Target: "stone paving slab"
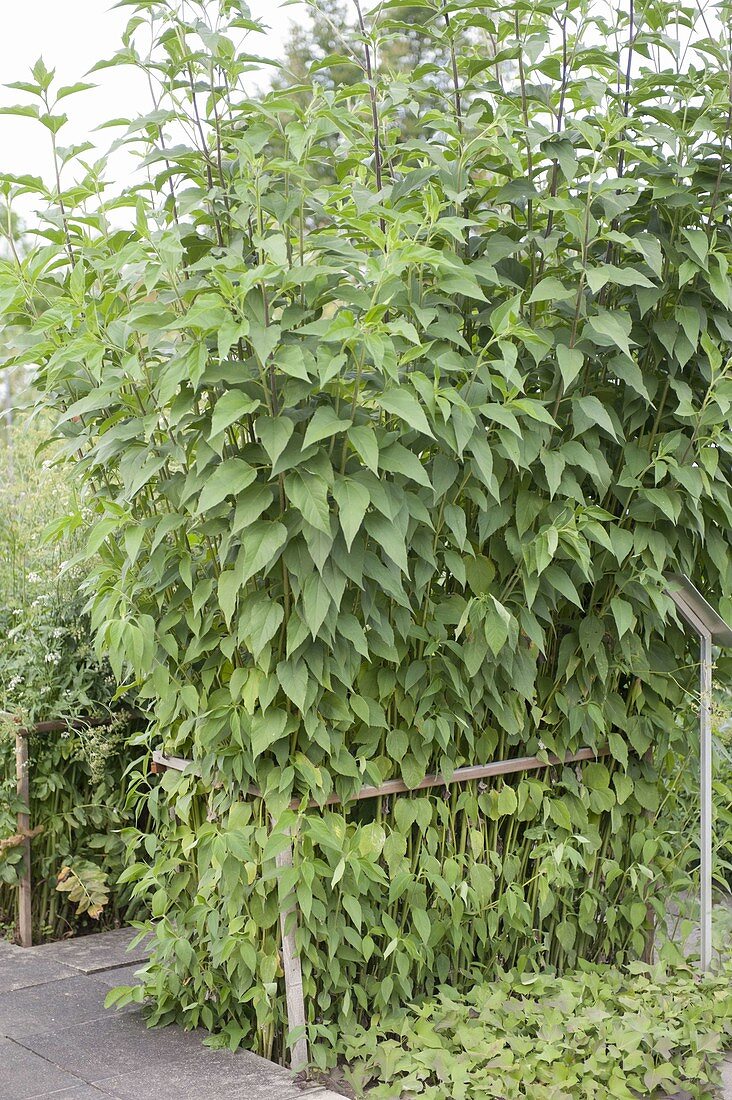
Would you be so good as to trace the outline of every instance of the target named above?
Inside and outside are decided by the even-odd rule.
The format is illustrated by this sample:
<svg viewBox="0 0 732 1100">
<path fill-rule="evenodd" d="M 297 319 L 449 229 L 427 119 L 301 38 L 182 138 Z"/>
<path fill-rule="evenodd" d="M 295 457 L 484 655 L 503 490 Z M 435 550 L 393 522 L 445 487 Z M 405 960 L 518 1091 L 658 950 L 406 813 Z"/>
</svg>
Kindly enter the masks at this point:
<svg viewBox="0 0 732 1100">
<path fill-rule="evenodd" d="M 93 974 L 95 980 L 105 985 L 106 989 L 114 988 L 118 986 L 129 986 L 141 984 L 136 974 L 144 963 L 138 962 L 128 966 L 118 967 L 111 970 L 98 971 Z"/>
<path fill-rule="evenodd" d="M 79 974 L 71 977 L 0 994 L 0 1035 L 16 1040 L 39 1034 L 39 1024 L 44 1032 L 53 1032 L 75 1025 L 85 1025 L 96 1019 L 110 1015 L 104 1008 L 104 1001 L 110 987 L 97 980 Z"/>
<path fill-rule="evenodd" d="M 124 929 L 27 949 L 0 942 L 0 1100 L 217 1100 L 343 1100 L 322 1087 L 304 1091 L 297 1087 L 288 1071 L 248 1052 L 212 1051 L 202 1045 L 203 1031 L 186 1033 L 179 1027 L 148 1029 L 137 1005 L 108 1011 L 102 1006 L 108 990 L 114 986 L 135 984 L 135 972 L 148 957 L 144 945 L 128 953 L 127 948 L 137 931 Z"/>
<path fill-rule="evenodd" d="M 32 949 L 35 956 L 88 974 L 109 970 L 135 963 L 139 964 L 145 962 L 149 956 L 149 950 L 145 941 L 130 951 L 130 944 L 138 934 L 138 930 L 129 928 L 122 928 L 111 931 L 73 938 L 42 945 Z"/>
<path fill-rule="evenodd" d="M 723 1100 L 732 1100 L 732 1054 L 728 1054 L 723 1066 L 722 1073 L 722 1094 Z"/>
<path fill-rule="evenodd" d="M 213 1072 L 224 1062 L 227 1067 L 231 1064 L 224 1051 L 212 1051 L 202 1045 L 206 1032 L 192 1033 L 175 1026 L 150 1029 L 139 1012 L 118 1014 L 110 1012 L 94 1021 L 94 1026 L 74 1025 L 51 1032 L 45 1031 L 23 1037 L 23 1046 L 65 1068 L 86 1082 L 94 1084 L 110 1078 L 143 1073 L 146 1077 L 162 1064 L 185 1063 L 197 1070 L 205 1065 L 206 1074 Z M 105 1055 L 100 1058 L 100 1047 Z"/>
<path fill-rule="evenodd" d="M 78 1078 L 71 1073 L 8 1039 L 0 1038 L 0 1100 L 27 1100 L 31 1097 L 41 1097 L 50 1096 L 62 1089 L 78 1086 Z"/>
<path fill-rule="evenodd" d="M 197 1100 L 264 1100 L 322 1100 L 330 1095 L 333 1100 L 343 1100 L 320 1089 L 303 1092 L 293 1082 L 288 1072 L 246 1052 L 209 1051 L 204 1048 L 199 1058 L 158 1063 L 146 1069 L 142 1081 L 139 1074 L 131 1073 L 112 1079 L 103 1079 L 95 1082 L 96 1087 L 117 1100 L 178 1100 L 190 1097 Z"/>
<path fill-rule="evenodd" d="M 102 1100 L 109 1095 L 90 1085 L 83 1085 L 80 1087 L 75 1087 L 52 1093 L 43 1093 L 37 1098 L 29 1098 L 29 1100 Z"/>
<path fill-rule="evenodd" d="M 77 972 L 52 959 L 45 959 L 34 954 L 36 949 L 24 949 L 18 948 L 11 952 L 3 952 L 0 956 L 0 995 L 6 993 L 71 977 Z"/>
</svg>

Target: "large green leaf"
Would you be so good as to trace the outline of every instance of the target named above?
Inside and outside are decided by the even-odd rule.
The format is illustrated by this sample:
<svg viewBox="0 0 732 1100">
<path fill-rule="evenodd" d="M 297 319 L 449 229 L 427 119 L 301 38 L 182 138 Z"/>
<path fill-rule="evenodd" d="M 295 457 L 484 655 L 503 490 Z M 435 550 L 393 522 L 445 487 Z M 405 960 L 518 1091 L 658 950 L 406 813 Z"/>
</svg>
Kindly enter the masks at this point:
<svg viewBox="0 0 732 1100">
<path fill-rule="evenodd" d="M 256 479 L 256 470 L 243 460 L 236 458 L 227 459 L 217 466 L 207 481 L 199 496 L 196 508 L 196 513 L 200 514 L 211 510 L 228 496 L 236 497 L 239 493 L 244 491 Z"/>
<path fill-rule="evenodd" d="M 338 478 L 335 483 L 333 489 L 333 495 L 338 506 L 339 519 L 346 543 L 349 550 L 357 533 L 361 526 L 370 502 L 370 495 L 365 486 L 349 478 Z"/>
</svg>

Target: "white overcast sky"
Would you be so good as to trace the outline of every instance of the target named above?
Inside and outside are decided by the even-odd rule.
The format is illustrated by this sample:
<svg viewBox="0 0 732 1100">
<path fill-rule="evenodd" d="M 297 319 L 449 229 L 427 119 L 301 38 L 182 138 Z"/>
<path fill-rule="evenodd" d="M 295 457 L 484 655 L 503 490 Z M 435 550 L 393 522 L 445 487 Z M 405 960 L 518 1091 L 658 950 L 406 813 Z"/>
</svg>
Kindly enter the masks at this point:
<svg viewBox="0 0 732 1100">
<path fill-rule="evenodd" d="M 131 13 L 130 8 L 112 9 L 112 0 L 23 0 L 19 4 L 5 1 L 0 22 L 0 84 L 29 79 L 29 69 L 41 55 L 48 68 L 54 68 L 62 84 L 70 84 L 82 79 L 96 61 L 109 56 L 121 46 L 121 33 Z M 67 99 L 64 104 L 71 123 L 58 138 L 62 146 L 91 139 L 103 150 L 120 131 L 105 131 L 95 136 L 92 129 L 107 119 L 150 110 L 149 96 L 142 75 L 128 66 L 100 71 L 89 78 L 98 85 L 97 89 Z M 0 172 L 35 174 L 48 180 L 51 163 L 49 133 L 32 119 L 0 115 Z M 269 25 L 268 33 L 251 37 L 252 52 L 268 56 L 280 56 L 292 20 L 303 17 L 303 5 L 280 7 L 280 0 L 250 0 L 252 15 Z M 2 87 L 0 91 L 0 106 L 29 101 L 25 94 Z"/>
</svg>

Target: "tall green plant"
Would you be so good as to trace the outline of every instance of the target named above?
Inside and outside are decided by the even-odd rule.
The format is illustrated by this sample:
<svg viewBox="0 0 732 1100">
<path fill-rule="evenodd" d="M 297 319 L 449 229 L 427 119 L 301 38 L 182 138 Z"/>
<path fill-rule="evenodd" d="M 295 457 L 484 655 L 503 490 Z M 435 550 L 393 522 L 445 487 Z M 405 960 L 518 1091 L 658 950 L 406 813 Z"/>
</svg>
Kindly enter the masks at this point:
<svg viewBox="0 0 732 1100">
<path fill-rule="evenodd" d="M 149 178 L 116 199 L 100 200 L 102 166 L 74 162 L 80 177 L 65 185 L 68 155 L 56 149 L 59 177 L 50 189 L 18 179 L 51 203 L 45 244 L 1 273 L 6 312 L 28 335 L 17 361 L 39 364 L 38 382 L 93 513 L 87 549 L 95 561 L 93 619 L 119 681 L 155 710 L 151 738 L 196 763 L 186 774 L 168 773 L 149 798 L 155 833 L 131 832 L 128 880 L 151 899 L 158 943 L 147 981 L 156 1020 L 198 1023 L 282 1056 L 285 1011 L 277 912 L 296 898 L 310 1034 L 334 1045 L 342 1027 L 449 981 L 460 987 L 496 965 L 565 967 L 580 957 L 621 962 L 645 947 L 647 903 L 661 910 L 663 882 L 676 873 L 674 843 L 660 814 L 666 766 L 689 747 L 685 728 L 693 703 L 685 640 L 664 590 L 664 570 L 685 570 L 730 606 L 730 307 L 728 30 L 718 40 L 672 4 L 654 0 L 633 16 L 585 1 L 421 9 L 448 47 L 447 72 L 426 66 L 395 82 L 377 66 L 382 40 L 400 41 L 403 8 L 387 2 L 374 35 L 366 13 L 344 48 L 362 74 L 358 84 L 337 82 L 341 56 L 328 57 L 334 84 L 251 99 L 238 90 L 252 58 L 244 37 L 258 29 L 238 0 L 135 2 L 123 49 L 106 64 L 136 64 L 149 74 L 155 103 L 120 139 L 141 151 Z M 413 789 L 428 772 L 514 755 L 574 750 L 610 746 L 609 762 L 547 769 L 529 778 L 324 810 L 307 807 L 398 775 Z M 25 91 L 54 140 L 66 123 L 52 77 L 39 62 Z M 275 871 L 289 831 L 294 836 L 295 868 Z M 474 41 L 478 26 L 496 43 L 488 55 Z"/>
</svg>

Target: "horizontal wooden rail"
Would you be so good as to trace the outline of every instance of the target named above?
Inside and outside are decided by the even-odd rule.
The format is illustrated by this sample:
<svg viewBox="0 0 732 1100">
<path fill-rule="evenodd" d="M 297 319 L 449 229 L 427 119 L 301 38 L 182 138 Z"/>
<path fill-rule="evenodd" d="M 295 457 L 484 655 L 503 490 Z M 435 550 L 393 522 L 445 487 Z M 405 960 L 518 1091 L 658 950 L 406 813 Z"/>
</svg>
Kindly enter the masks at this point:
<svg viewBox="0 0 732 1100">
<path fill-rule="evenodd" d="M 346 801 L 355 801 L 466 782 L 495 776 L 512 774 L 594 759 L 609 754 L 609 748 L 604 746 L 596 750 L 586 747 L 560 758 L 554 755 L 544 758 L 528 756 L 496 761 L 489 764 L 465 766 L 457 769 L 449 779 L 440 774 L 427 775 L 414 789 L 398 779 L 390 780 L 379 786 L 365 786 L 353 795 L 351 800 L 343 800 L 337 795 L 328 796 L 323 805 L 332 805 Z M 296 901 L 293 906 L 283 899 L 280 910 L 283 965 L 289 1030 L 302 1029 L 306 1020 L 300 958 L 296 943 L 296 928 L 299 912 Z M 152 772 L 158 773 L 168 769 L 200 775 L 200 769 L 194 762 L 182 757 L 168 755 L 161 750 L 155 750 L 152 755 Z M 302 1036 L 293 1048 L 291 1066 L 295 1070 L 307 1062 L 307 1040 Z M 278 868 L 290 868 L 294 862 L 291 839 L 285 850 L 279 853 L 276 859 Z M 256 786 L 250 786 L 247 793 L 253 797 L 263 797 L 261 792 Z M 296 922 L 292 926 L 287 922 L 294 908 Z M 292 800 L 290 807 L 298 810 L 302 801 Z M 308 808 L 319 808 L 321 804 L 311 799 Z"/>
<path fill-rule="evenodd" d="M 583 748 L 562 758 L 552 755 L 547 758 L 528 756 L 502 760 L 483 765 L 474 765 L 458 768 L 449 779 L 440 774 L 429 774 L 416 787 L 410 787 L 400 779 L 390 780 L 379 786 L 364 786 L 349 799 L 344 800 L 337 794 L 330 795 L 323 804 L 313 799 L 309 804 L 310 808 L 336 804 L 346 801 L 356 801 L 395 794 L 415 791 L 491 777 L 541 769 L 550 766 L 565 765 L 585 760 L 595 759 L 609 754 L 609 747 L 603 746 L 596 750 L 588 747 Z M 155 773 L 169 769 L 182 772 L 188 769 L 194 774 L 199 774 L 199 770 L 193 761 L 180 757 L 167 755 L 161 750 L 155 750 L 152 755 L 152 769 Z M 253 797 L 262 797 L 262 792 L 256 786 L 249 786 L 248 793 Z M 295 799 L 290 803 L 293 810 L 300 807 L 300 801 Z"/>
<path fill-rule="evenodd" d="M 17 847 L 22 845 L 27 841 L 41 834 L 44 830 L 44 826 L 40 825 L 23 832 L 15 834 L 5 838 L 0 838 L 0 852 L 13 847 Z"/>
<path fill-rule="evenodd" d="M 64 732 L 68 730 L 82 730 L 86 728 L 97 727 L 108 724 L 114 716 L 55 720 L 38 722 L 28 727 L 23 726 L 18 717 L 6 712 L 0 712 L 0 718 L 10 721 L 14 724 L 16 734 L 23 736 L 56 732 Z"/>
</svg>

